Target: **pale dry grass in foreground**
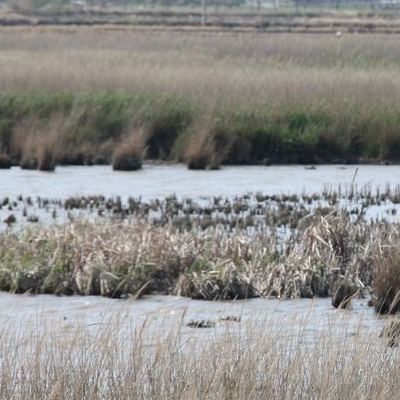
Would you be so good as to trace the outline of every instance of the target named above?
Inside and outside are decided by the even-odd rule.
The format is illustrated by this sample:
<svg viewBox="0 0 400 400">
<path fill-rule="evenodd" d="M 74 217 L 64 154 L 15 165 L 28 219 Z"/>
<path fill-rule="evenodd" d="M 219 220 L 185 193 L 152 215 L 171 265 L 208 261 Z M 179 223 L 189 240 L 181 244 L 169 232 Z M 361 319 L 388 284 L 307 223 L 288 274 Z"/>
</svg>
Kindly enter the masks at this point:
<svg viewBox="0 0 400 400">
<path fill-rule="evenodd" d="M 377 336 L 367 339 L 343 325 L 339 328 L 327 327 L 314 333 L 313 343 L 304 342 L 306 332 L 301 322 L 297 328 L 267 320 L 249 323 L 236 331 L 196 330 L 183 326 L 179 318 L 175 326 L 164 328 L 161 336 L 148 321 L 139 328 L 127 327 L 118 316 L 97 327 L 89 327 L 83 320 L 76 324 L 74 330 L 63 330 L 57 324 L 50 327 L 39 316 L 31 327 L 25 328 L 10 322 L 1 326 L 0 358 L 1 372 L 0 397 L 12 399 L 116 399 L 157 399 L 264 400 L 323 399 L 327 400 L 395 399 L 400 389 L 398 377 L 399 352 L 394 348 L 387 348 Z"/>
</svg>

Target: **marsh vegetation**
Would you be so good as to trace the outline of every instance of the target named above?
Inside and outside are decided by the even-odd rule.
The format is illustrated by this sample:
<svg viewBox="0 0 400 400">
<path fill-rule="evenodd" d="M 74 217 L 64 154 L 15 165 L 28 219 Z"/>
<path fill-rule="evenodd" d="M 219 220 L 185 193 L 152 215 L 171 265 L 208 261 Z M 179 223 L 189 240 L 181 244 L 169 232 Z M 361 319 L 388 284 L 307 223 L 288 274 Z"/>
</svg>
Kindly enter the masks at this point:
<svg viewBox="0 0 400 400">
<path fill-rule="evenodd" d="M 398 110 L 400 88 L 397 37 L 383 34 L 333 36 L 245 33 L 184 33 L 83 28 L 67 28 L 63 31 L 50 27 L 5 30 L 1 45 L 0 67 L 2 71 L 0 79 L 0 144 L 3 161 L 6 156 L 15 164 L 49 167 L 59 164 L 114 164 L 131 127 L 146 131 L 138 150 L 149 159 L 180 161 L 197 168 L 216 168 L 222 164 L 357 162 L 364 160 L 380 162 L 396 162 L 400 160 L 400 140 Z"/>
<path fill-rule="evenodd" d="M 101 196 L 67 198 L 64 202 L 45 199 L 19 198 L 15 200 L 4 198 L 2 204 L 11 213 L 5 222 L 10 227 L 0 233 L 0 289 L 18 293 L 88 294 L 115 297 L 141 296 L 146 293 L 176 294 L 192 298 L 206 300 L 263 297 L 292 298 L 337 296 L 335 306 L 346 307 L 352 298 L 361 296 L 372 300 L 377 313 L 396 313 L 398 309 L 398 296 L 400 285 L 397 278 L 400 265 L 397 244 L 399 238 L 399 223 L 387 221 L 399 199 L 397 190 L 373 193 L 367 190 L 357 192 L 350 190 L 325 192 L 318 196 L 270 196 L 261 194 L 247 195 L 230 200 L 216 197 L 207 202 L 173 197 L 148 202 L 132 198 L 125 202 L 121 198 L 109 199 Z M 35 201 L 40 201 L 40 207 L 59 213 L 62 208 L 67 212 L 68 221 L 61 224 L 37 224 L 39 218 L 22 230 L 13 228 L 19 218 L 32 218 L 29 210 Z M 380 203 L 386 205 L 389 214 L 378 215 L 373 219 L 366 216 L 367 209 Z"/>
</svg>

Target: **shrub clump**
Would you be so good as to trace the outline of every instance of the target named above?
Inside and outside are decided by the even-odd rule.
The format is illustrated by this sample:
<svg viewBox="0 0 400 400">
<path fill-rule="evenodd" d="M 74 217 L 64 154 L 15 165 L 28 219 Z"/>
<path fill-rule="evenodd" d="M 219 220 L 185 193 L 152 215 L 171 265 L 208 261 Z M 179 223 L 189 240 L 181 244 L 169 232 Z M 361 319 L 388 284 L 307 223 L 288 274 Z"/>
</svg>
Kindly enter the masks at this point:
<svg viewBox="0 0 400 400">
<path fill-rule="evenodd" d="M 259 297 L 259 293 L 249 278 L 245 274 L 234 272 L 226 273 L 205 271 L 199 275 L 196 273 L 186 273 L 181 276 L 174 290 L 175 294 L 195 299 L 206 300 L 220 300 L 243 299 Z"/>
</svg>

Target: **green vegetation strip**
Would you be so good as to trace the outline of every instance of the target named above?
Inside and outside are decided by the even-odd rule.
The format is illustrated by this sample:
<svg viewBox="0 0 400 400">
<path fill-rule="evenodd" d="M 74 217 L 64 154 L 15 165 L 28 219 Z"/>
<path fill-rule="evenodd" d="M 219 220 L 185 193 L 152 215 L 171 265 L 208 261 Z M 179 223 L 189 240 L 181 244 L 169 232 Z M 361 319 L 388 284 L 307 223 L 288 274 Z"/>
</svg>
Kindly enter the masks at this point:
<svg viewBox="0 0 400 400">
<path fill-rule="evenodd" d="M 35 167 L 43 159 L 46 147 L 50 149 L 54 164 L 110 164 L 118 149 L 129 143 L 128 148 L 141 159 L 184 161 L 198 168 L 218 168 L 220 164 L 301 163 L 338 162 L 357 162 L 361 159 L 369 161 L 400 161 L 400 147 L 399 114 L 395 103 L 384 109 L 378 104 L 373 104 L 374 110 L 364 110 L 362 104 L 355 101 L 333 109 L 323 104 L 289 104 L 278 109 L 271 103 L 258 108 L 228 108 L 221 104 L 211 111 L 205 109 L 189 98 L 151 92 L 99 91 L 75 93 L 1 93 L 0 98 L 0 147 L 3 152 L 3 159 L 8 156 L 14 164 L 24 165 L 24 161 L 31 159 Z"/>
</svg>

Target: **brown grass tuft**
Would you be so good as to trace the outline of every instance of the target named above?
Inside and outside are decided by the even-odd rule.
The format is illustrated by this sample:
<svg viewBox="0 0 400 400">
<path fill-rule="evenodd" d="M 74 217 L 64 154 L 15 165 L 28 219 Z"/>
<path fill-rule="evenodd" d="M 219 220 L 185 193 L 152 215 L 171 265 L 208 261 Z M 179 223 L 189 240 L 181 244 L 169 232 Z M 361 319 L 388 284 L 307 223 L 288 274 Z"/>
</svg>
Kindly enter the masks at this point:
<svg viewBox="0 0 400 400">
<path fill-rule="evenodd" d="M 30 118 L 22 121 L 15 127 L 14 133 L 12 137 L 11 148 L 13 155 L 20 159 L 20 164 L 21 168 L 26 169 L 37 169 L 37 159 L 35 138 L 33 132 L 36 132 L 38 128 L 38 120 Z"/>
<path fill-rule="evenodd" d="M 219 169 L 221 163 L 224 157 L 224 152 L 218 150 L 215 139 L 215 135 L 210 124 L 204 122 L 202 125 L 194 127 L 195 131 L 185 152 L 185 159 L 189 169 L 197 170 L 206 169 Z"/>
<path fill-rule="evenodd" d="M 12 164 L 12 160 L 11 159 L 8 155 L 4 154 L 0 154 L 0 169 L 7 169 L 11 168 Z"/>
<path fill-rule="evenodd" d="M 375 309 L 377 313 L 384 314 L 394 314 L 400 312 L 400 252 L 397 244 L 381 246 L 378 253 L 374 256 L 374 283 Z"/>
<path fill-rule="evenodd" d="M 147 150 L 147 143 L 149 136 L 149 131 L 145 126 L 135 127 L 131 125 L 128 129 L 128 131 L 120 140 L 120 141 L 116 146 L 113 152 L 112 161 L 113 170 L 131 171 L 140 169 Z"/>
<path fill-rule="evenodd" d="M 350 307 L 351 303 L 351 300 L 357 297 L 359 293 L 359 288 L 355 285 L 348 279 L 342 279 L 336 286 L 334 290 L 332 301 L 332 305 L 336 308 L 342 308 L 346 309 Z"/>
<path fill-rule="evenodd" d="M 12 140 L 12 151 L 16 156 L 20 158 L 20 167 L 26 169 L 38 169 L 42 171 L 54 171 L 56 164 L 57 155 L 60 150 L 59 145 L 59 139 L 63 136 L 64 130 L 65 116 L 61 113 L 56 113 L 50 117 L 49 121 L 43 121 L 38 118 L 29 118 L 18 124 L 14 132 Z"/>
<path fill-rule="evenodd" d="M 38 163 L 38 169 L 42 171 L 54 171 L 56 164 L 57 153 L 60 151 L 58 146 L 60 138 L 62 138 L 65 130 L 65 117 L 63 113 L 60 112 L 53 115 L 48 122 L 42 132 L 38 141 L 37 153 Z"/>
</svg>

